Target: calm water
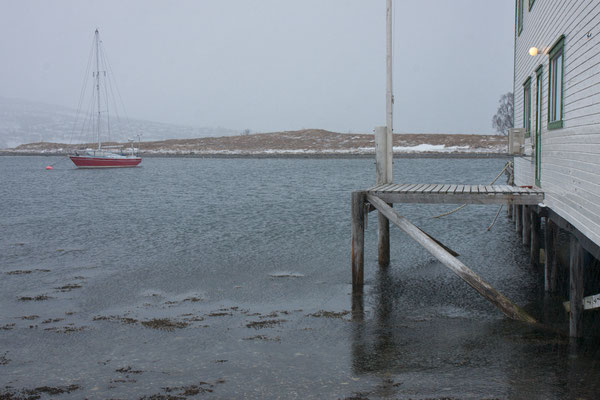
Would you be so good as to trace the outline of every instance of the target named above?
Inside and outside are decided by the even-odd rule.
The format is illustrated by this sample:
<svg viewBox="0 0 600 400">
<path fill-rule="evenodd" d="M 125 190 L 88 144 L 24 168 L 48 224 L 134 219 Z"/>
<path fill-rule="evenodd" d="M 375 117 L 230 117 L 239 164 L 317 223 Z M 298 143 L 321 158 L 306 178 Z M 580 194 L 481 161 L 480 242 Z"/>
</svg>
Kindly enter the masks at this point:
<svg viewBox="0 0 600 400">
<path fill-rule="evenodd" d="M 224 399 L 357 398 L 483 398 L 538 399 L 597 398 L 600 382 L 599 347 L 590 340 L 576 348 L 563 338 L 509 321 L 469 287 L 392 226 L 392 266 L 380 272 L 376 258 L 376 214 L 371 214 L 366 235 L 365 295 L 352 297 L 350 265 L 350 191 L 370 187 L 374 181 L 373 159 L 237 159 L 145 158 L 141 168 L 117 170 L 77 170 L 63 160 L 51 172 L 43 169 L 58 158 L 0 156 L 0 393 L 24 394 L 43 385 L 68 391 L 59 398 L 165 398 L 172 396 Z M 430 218 L 454 206 L 395 206 L 405 216 L 461 254 L 460 259 L 514 301 L 542 320 L 551 318 L 544 314 L 539 272 L 530 267 L 527 254 L 504 211 L 491 232 L 485 232 L 497 210 L 497 206 L 470 206 L 444 219 Z M 487 184 L 502 168 L 506 160 L 395 159 L 396 182 L 474 183 Z M 558 310 L 552 321 L 564 329 L 564 316 Z"/>
</svg>

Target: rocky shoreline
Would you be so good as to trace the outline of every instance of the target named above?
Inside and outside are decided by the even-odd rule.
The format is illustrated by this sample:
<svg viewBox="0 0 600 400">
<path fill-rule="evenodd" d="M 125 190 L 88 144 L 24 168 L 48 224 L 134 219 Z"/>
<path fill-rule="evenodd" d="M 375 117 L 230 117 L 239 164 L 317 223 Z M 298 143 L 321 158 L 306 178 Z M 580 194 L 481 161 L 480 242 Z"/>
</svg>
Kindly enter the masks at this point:
<svg viewBox="0 0 600 400">
<path fill-rule="evenodd" d="M 302 158 L 340 158 L 373 157 L 375 152 L 374 136 L 370 134 L 344 134 L 315 129 L 309 130 L 264 133 L 248 135 L 186 139 L 176 139 L 148 142 L 141 142 L 134 144 L 142 157 L 172 157 L 269 158 L 277 157 Z M 393 134 L 394 157 L 492 157 L 505 156 L 507 152 L 507 140 L 506 136 L 488 135 L 430 134 Z M 1 155 L 65 155 L 75 150 L 96 147 L 94 143 L 70 144 L 40 142 L 21 145 L 15 148 L 0 151 Z M 104 144 L 109 146 L 127 148 L 130 144 L 110 142 Z"/>
<path fill-rule="evenodd" d="M 374 154 L 337 154 L 333 153 L 295 154 L 276 153 L 262 154 L 257 153 L 247 154 L 190 154 L 148 153 L 140 152 L 139 155 L 143 158 L 204 158 L 227 159 L 271 159 L 278 158 L 301 159 L 339 159 L 374 158 Z M 438 158 L 466 159 L 485 158 L 505 158 L 509 157 L 509 153 L 431 153 L 394 153 L 394 159 L 430 158 L 434 159 Z M 58 157 L 66 157 L 68 152 L 55 153 L 0 151 L 0 156 L 35 156 Z"/>
</svg>

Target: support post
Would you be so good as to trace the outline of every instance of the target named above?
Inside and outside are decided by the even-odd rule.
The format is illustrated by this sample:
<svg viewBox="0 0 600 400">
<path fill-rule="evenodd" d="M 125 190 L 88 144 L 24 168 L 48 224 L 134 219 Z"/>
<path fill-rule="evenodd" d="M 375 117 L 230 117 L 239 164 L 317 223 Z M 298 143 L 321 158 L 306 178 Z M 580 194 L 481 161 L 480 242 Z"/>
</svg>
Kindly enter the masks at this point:
<svg viewBox="0 0 600 400">
<path fill-rule="evenodd" d="M 382 214 L 378 212 L 378 260 L 379 266 L 384 268 L 389 266 L 390 262 L 390 229 L 389 220 Z"/>
<path fill-rule="evenodd" d="M 365 192 L 353 192 L 352 197 L 352 279 L 353 288 L 362 287 L 364 283 L 364 222 L 365 218 L 364 214 Z"/>
<path fill-rule="evenodd" d="M 540 253 L 540 244 L 541 224 L 539 215 L 532 211 L 530 212 L 531 219 L 531 237 L 530 260 L 531 264 L 537 267 L 539 265 Z"/>
<path fill-rule="evenodd" d="M 393 162 L 388 151 L 387 127 L 375 127 L 376 170 L 376 184 L 382 184 L 393 183 L 389 174 L 389 170 L 388 166 Z M 378 259 L 380 268 L 389 266 L 390 258 L 389 222 L 389 221 L 381 212 L 378 212 Z"/>
<path fill-rule="evenodd" d="M 523 245 L 527 246 L 530 244 L 531 234 L 531 212 L 529 206 L 523 206 L 522 215 L 522 233 Z"/>
<path fill-rule="evenodd" d="M 507 208 L 506 206 L 507 212 L 507 217 L 512 220 L 513 216 L 514 206 L 513 204 L 507 204 Z"/>
<path fill-rule="evenodd" d="M 584 250 L 576 237 L 572 234 L 570 245 L 570 306 L 569 331 L 571 337 L 583 337 L 582 327 L 583 329 L 583 309 L 584 281 L 583 277 L 584 265 Z"/>
<path fill-rule="evenodd" d="M 522 221 L 523 207 L 525 206 L 519 205 L 516 206 L 515 223 L 515 229 L 518 234 L 522 234 Z"/>
<path fill-rule="evenodd" d="M 557 251 L 556 246 L 557 242 L 558 228 L 554 222 L 548 217 L 546 219 L 544 241 L 545 256 L 544 271 L 544 287 L 546 292 L 556 292 L 557 270 Z"/>
<path fill-rule="evenodd" d="M 387 137 L 386 158 L 390 161 L 387 165 L 387 178 L 389 179 L 389 183 L 393 183 L 393 171 L 392 167 L 393 149 L 393 105 L 394 101 L 393 92 L 393 83 L 392 78 L 393 74 L 392 65 L 392 55 L 393 45 L 392 38 L 393 34 L 392 29 L 393 18 L 392 5 L 392 0 L 387 0 L 386 3 L 386 119 Z"/>
</svg>

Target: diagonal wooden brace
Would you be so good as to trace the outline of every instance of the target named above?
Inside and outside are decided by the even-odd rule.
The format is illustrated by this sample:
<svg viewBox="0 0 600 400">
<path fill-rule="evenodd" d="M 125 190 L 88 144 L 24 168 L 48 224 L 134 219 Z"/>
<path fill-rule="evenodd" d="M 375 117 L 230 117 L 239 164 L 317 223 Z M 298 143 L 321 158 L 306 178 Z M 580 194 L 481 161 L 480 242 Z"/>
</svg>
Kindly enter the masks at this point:
<svg viewBox="0 0 600 400">
<path fill-rule="evenodd" d="M 374 206 L 392 222 L 425 248 L 430 253 L 499 309 L 509 318 L 516 320 L 534 324 L 538 322 L 535 319 L 483 280 L 459 260 L 453 256 L 435 241 L 404 217 L 399 215 L 381 199 L 373 195 L 367 194 L 367 201 Z"/>
</svg>

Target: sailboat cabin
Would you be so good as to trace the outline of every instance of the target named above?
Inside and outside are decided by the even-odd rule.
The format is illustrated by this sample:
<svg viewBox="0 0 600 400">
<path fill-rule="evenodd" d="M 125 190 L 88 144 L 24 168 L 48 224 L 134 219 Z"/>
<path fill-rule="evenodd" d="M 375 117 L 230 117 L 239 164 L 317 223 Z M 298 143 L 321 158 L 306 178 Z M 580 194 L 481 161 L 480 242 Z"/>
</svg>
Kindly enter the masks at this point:
<svg viewBox="0 0 600 400">
<path fill-rule="evenodd" d="M 514 71 L 514 128 L 520 128 L 524 138 L 521 154 L 514 157 L 514 173 L 515 185 L 539 187 L 545 191 L 544 205 L 559 217 L 566 221 L 593 242 L 596 246 L 600 246 L 600 0 L 553 1 L 543 0 L 516 0 Z"/>
</svg>

